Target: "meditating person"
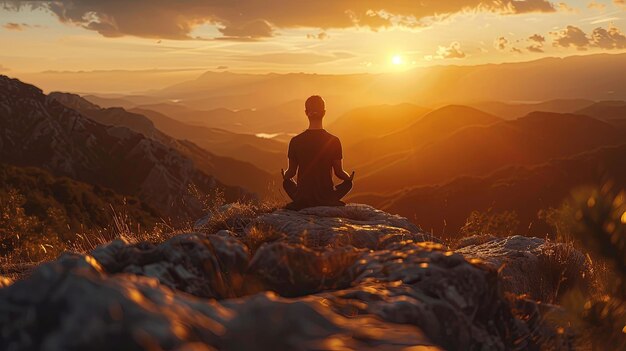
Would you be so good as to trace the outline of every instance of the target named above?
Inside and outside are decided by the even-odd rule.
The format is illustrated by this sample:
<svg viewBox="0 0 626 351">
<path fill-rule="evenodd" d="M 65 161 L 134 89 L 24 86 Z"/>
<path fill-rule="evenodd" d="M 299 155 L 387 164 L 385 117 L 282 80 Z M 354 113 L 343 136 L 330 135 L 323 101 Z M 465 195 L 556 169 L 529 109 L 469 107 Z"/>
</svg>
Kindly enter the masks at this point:
<svg viewBox="0 0 626 351">
<path fill-rule="evenodd" d="M 285 208 L 297 211 L 304 208 L 319 206 L 342 206 L 346 205 L 341 200 L 352 188 L 355 171 L 351 175 L 343 170 L 342 155 L 342 148 L 340 140 L 335 136 L 326 131 L 323 127 L 323 118 L 326 112 L 325 107 L 325 101 L 319 96 L 311 96 L 305 102 L 305 112 L 309 120 L 309 128 L 295 137 L 290 141 L 288 153 L 288 171 L 281 170 L 283 178 L 283 187 L 292 201 Z M 335 187 L 333 183 L 332 173 L 343 182 Z M 297 183 L 293 179 L 297 174 Z"/>
</svg>

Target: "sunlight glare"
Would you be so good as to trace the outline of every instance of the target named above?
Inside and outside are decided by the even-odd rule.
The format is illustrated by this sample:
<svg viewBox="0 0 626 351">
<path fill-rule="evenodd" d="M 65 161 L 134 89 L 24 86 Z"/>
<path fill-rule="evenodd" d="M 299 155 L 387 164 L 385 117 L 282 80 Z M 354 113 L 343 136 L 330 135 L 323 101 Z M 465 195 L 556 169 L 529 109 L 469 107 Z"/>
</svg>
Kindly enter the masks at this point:
<svg viewBox="0 0 626 351">
<path fill-rule="evenodd" d="M 394 55 L 392 58 L 392 64 L 395 65 L 401 65 L 405 62 L 404 61 L 401 55 Z"/>
</svg>

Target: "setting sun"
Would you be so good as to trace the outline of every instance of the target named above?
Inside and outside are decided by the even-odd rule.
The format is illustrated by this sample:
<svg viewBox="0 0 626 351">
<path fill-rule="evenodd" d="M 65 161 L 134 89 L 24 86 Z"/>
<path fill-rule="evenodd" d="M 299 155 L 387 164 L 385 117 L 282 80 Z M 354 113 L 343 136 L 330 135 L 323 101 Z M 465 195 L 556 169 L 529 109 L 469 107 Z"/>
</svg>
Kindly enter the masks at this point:
<svg viewBox="0 0 626 351">
<path fill-rule="evenodd" d="M 393 65 L 402 65 L 404 62 L 404 60 L 402 56 L 400 55 L 394 55 L 391 61 Z"/>
</svg>

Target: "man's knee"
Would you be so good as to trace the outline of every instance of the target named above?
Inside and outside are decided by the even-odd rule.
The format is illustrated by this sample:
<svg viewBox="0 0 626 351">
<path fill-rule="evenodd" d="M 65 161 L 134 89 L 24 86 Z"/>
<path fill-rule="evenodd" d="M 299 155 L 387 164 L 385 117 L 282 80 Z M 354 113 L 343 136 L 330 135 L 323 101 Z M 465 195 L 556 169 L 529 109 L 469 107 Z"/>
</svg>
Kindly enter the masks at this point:
<svg viewBox="0 0 626 351">
<path fill-rule="evenodd" d="M 353 185 L 353 181 L 351 180 L 346 180 L 335 187 L 338 189 L 344 189 L 348 190 L 352 189 Z"/>
<path fill-rule="evenodd" d="M 297 185 L 292 179 L 284 179 L 283 182 L 283 188 L 288 189 L 294 189 L 298 186 Z"/>
<path fill-rule="evenodd" d="M 297 184 L 291 179 L 287 179 L 283 180 L 283 187 L 289 197 L 293 200 L 294 200 L 296 192 L 297 192 Z"/>
<path fill-rule="evenodd" d="M 335 195 L 337 200 L 340 200 L 349 193 L 352 188 L 353 184 L 354 183 L 350 180 L 346 180 L 335 187 Z"/>
</svg>

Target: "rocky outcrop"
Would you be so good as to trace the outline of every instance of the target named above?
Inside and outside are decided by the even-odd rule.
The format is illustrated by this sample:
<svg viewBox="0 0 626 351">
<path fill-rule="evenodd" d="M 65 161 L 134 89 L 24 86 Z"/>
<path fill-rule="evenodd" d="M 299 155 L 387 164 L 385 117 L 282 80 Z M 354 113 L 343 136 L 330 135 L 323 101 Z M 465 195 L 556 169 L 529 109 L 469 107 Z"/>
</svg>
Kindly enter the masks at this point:
<svg viewBox="0 0 626 351">
<path fill-rule="evenodd" d="M 319 207 L 304 209 L 297 212 L 286 210 L 281 210 L 261 215 L 251 221 L 245 229 L 245 233 L 249 234 L 251 230 L 277 233 L 284 236 L 287 242 L 304 244 L 308 247 L 333 247 L 352 246 L 358 248 L 365 248 L 373 250 L 384 247 L 394 242 L 410 240 L 419 241 L 438 241 L 405 218 L 384 212 L 367 205 L 357 205 L 353 204 L 343 207 Z"/>
<path fill-rule="evenodd" d="M 516 236 L 497 238 L 493 237 L 488 239 L 481 237 L 476 240 L 466 240 L 465 245 L 455 251 L 462 254 L 466 257 L 482 261 L 487 265 L 499 271 L 503 285 L 506 290 L 519 295 L 523 293 L 536 300 L 553 303 L 570 290 L 575 288 L 586 292 L 591 288 L 592 280 L 591 268 L 586 257 L 570 245 L 562 243 L 556 243 L 533 237 Z"/>
<path fill-rule="evenodd" d="M 546 345 L 565 345 L 569 331 L 565 326 L 549 324 L 542 317 L 543 309 L 534 302 L 505 296 L 497 270 L 490 265 L 449 250 L 406 220 L 363 205 L 352 205 L 341 208 L 315 208 L 299 212 L 282 210 L 250 217 L 237 231 L 201 232 L 180 235 L 160 244 L 141 243 L 132 245 L 117 240 L 95 250 L 89 255 L 65 255 L 56 261 L 40 266 L 27 278 L 0 289 L 0 342 L 10 350 L 134 349 L 307 350 L 313 349 L 396 350 L 417 346 L 424 350 L 534 350 Z M 279 232 L 251 240 L 249 236 L 260 236 L 263 231 Z"/>
</svg>

